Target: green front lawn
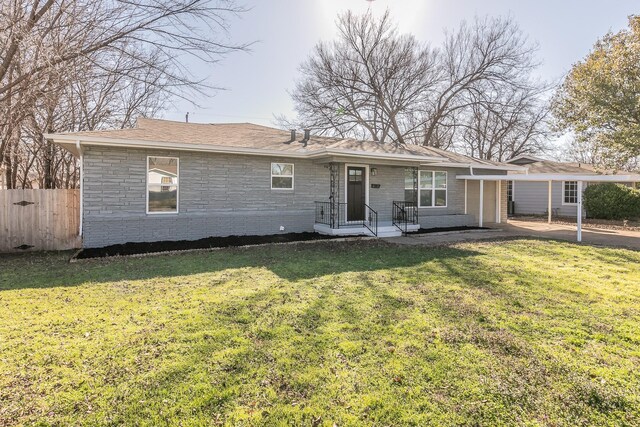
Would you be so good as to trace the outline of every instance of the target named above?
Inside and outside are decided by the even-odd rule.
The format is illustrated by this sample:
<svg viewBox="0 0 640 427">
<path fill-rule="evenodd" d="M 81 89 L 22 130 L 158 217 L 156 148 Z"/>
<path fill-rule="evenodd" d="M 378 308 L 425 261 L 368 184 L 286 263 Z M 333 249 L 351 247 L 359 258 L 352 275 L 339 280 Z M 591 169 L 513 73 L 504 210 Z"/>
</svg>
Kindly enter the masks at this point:
<svg viewBox="0 0 640 427">
<path fill-rule="evenodd" d="M 447 248 L 398 247 L 376 242 L 320 243 L 226 250 L 178 255 L 66 263 L 67 254 L 0 257 L 0 425 L 310 425 L 640 425 L 640 253 L 546 241 L 522 240 L 498 243 L 465 244 Z"/>
</svg>

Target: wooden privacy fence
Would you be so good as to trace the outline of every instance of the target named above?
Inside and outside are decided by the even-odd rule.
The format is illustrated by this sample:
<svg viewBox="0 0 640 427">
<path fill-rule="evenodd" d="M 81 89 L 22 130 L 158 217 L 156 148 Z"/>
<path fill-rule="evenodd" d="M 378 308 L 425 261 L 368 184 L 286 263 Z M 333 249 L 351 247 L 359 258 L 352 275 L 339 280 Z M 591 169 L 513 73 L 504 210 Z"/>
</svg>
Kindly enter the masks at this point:
<svg viewBox="0 0 640 427">
<path fill-rule="evenodd" d="M 79 229 L 80 201 L 78 189 L 56 189 L 50 190 L 36 189 L 17 190 L 0 190 L 0 252 L 15 252 L 27 250 L 62 250 L 80 247 L 81 241 L 78 235 Z"/>
</svg>

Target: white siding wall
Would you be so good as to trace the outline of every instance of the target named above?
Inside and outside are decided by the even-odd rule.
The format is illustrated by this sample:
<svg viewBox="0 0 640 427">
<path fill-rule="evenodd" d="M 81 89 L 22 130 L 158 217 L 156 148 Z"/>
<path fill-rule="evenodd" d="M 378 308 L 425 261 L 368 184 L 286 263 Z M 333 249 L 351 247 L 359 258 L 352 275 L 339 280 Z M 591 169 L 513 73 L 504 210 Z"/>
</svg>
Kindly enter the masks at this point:
<svg viewBox="0 0 640 427">
<path fill-rule="evenodd" d="M 514 190 L 515 214 L 520 215 L 532 214 L 539 215 L 547 214 L 548 202 L 548 182 L 534 182 L 514 181 Z M 576 205 L 563 205 L 563 182 L 553 182 L 552 187 L 552 214 L 561 216 L 576 217 Z M 585 184 L 582 189 L 586 188 Z"/>
</svg>

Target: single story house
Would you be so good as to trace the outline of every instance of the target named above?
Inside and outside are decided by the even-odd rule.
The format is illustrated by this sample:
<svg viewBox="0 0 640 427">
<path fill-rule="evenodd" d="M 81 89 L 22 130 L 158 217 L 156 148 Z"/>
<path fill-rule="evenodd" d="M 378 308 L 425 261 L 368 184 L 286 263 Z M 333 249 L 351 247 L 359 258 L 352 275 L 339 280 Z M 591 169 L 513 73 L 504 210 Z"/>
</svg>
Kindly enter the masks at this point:
<svg viewBox="0 0 640 427">
<path fill-rule="evenodd" d="M 588 180 L 584 182 L 582 192 L 590 183 L 601 182 L 602 176 L 612 176 L 608 182 L 614 182 L 632 186 L 636 186 L 640 181 L 640 175 L 630 174 L 619 175 L 615 178 L 608 172 L 603 174 L 596 171 L 592 166 L 578 163 L 559 162 L 542 159 L 529 155 L 525 155 L 512 158 L 507 163 L 521 166 L 526 168 L 526 174 L 540 176 L 540 181 L 527 181 L 513 180 L 507 182 L 508 212 L 512 215 L 545 215 L 565 217 L 576 217 L 578 200 L 578 180 L 573 178 L 580 176 Z M 559 176 L 563 177 L 559 180 L 555 179 Z M 583 210 L 583 217 L 587 214 Z"/>
<path fill-rule="evenodd" d="M 120 243 L 171 240 L 193 240 L 206 237 L 236 235 L 264 235 L 294 232 L 317 232 L 336 235 L 366 235 L 389 236 L 425 228 L 484 225 L 506 221 L 507 209 L 506 180 L 460 179 L 461 175 L 473 177 L 488 175 L 504 176 L 510 171 L 523 171 L 522 166 L 480 160 L 435 148 L 318 136 L 296 133 L 248 123 L 222 124 L 200 124 L 141 118 L 132 129 L 49 134 L 45 137 L 79 157 L 81 166 L 81 232 L 84 248 L 99 247 Z"/>
</svg>

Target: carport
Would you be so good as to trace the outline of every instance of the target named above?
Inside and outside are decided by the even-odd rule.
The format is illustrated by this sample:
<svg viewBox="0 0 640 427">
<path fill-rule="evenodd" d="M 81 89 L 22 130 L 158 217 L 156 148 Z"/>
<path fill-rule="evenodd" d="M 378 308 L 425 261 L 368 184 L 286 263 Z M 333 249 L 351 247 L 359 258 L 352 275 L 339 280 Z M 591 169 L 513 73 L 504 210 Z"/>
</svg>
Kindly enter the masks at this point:
<svg viewBox="0 0 640 427">
<path fill-rule="evenodd" d="M 480 185 L 479 226 L 483 227 L 483 210 L 484 204 L 483 189 L 485 181 L 525 181 L 548 182 L 548 222 L 551 223 L 552 209 L 552 185 L 554 181 L 573 181 L 577 182 L 577 204 L 576 208 L 577 212 L 577 241 L 582 242 L 582 194 L 584 183 L 617 182 L 622 182 L 627 181 L 631 182 L 636 179 L 629 175 L 596 175 L 556 174 L 510 174 L 506 175 L 457 175 L 457 179 L 465 180 L 465 186 L 468 181 L 479 181 Z"/>
</svg>

